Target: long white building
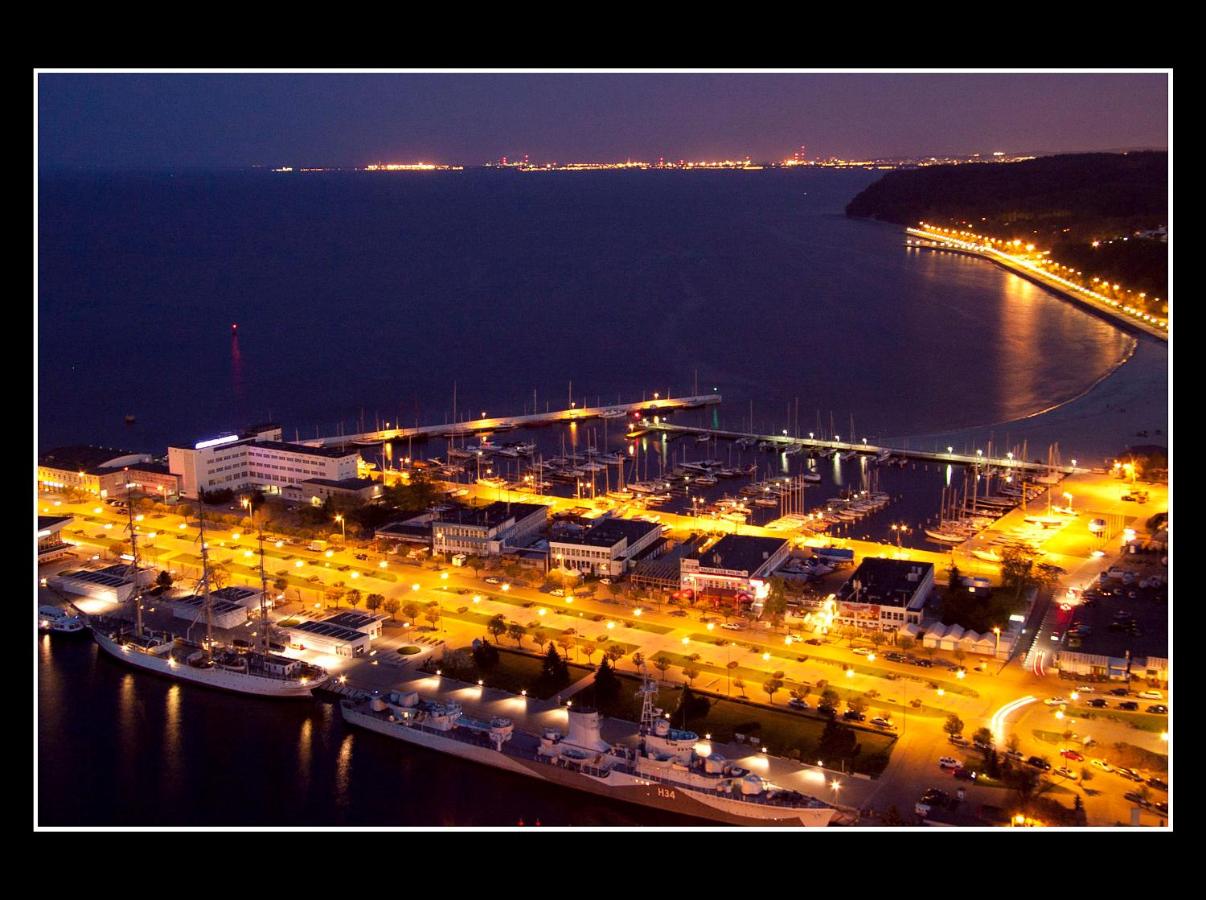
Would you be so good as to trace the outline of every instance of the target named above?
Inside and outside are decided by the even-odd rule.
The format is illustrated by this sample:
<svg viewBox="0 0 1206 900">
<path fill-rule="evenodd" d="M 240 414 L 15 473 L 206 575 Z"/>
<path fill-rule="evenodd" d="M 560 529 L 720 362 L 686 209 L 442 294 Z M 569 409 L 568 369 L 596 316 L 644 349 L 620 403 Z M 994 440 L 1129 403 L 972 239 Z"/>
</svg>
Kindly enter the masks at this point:
<svg viewBox="0 0 1206 900">
<path fill-rule="evenodd" d="M 357 477 L 361 459 L 356 449 L 318 448 L 281 441 L 281 427 L 268 424 L 241 434 L 226 435 L 198 442 L 192 446 L 169 446 L 168 453 L 170 471 L 180 479 L 182 496 L 196 500 L 200 491 L 261 489 L 278 495 L 286 487 L 315 479 L 337 482 Z"/>
</svg>

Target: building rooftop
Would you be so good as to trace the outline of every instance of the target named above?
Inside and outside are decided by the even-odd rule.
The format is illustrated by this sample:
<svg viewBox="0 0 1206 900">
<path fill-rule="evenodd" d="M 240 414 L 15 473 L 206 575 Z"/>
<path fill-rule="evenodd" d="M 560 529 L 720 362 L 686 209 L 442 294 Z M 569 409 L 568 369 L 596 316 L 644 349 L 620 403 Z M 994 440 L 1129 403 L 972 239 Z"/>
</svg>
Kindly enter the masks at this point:
<svg viewBox="0 0 1206 900">
<path fill-rule="evenodd" d="M 381 616 L 355 612 L 342 612 L 322 620 L 323 623 L 352 629 L 360 630 L 380 620 Z"/>
<path fill-rule="evenodd" d="M 345 642 L 355 642 L 366 637 L 365 633 L 352 629 L 332 624 L 327 621 L 307 621 L 290 627 L 296 630 Z"/>
<path fill-rule="evenodd" d="M 913 600 L 919 586 L 934 571 L 933 563 L 866 557 L 837 592 L 837 597 L 842 600 L 854 600 L 856 585 L 859 590 L 858 602 L 905 607 Z"/>
<path fill-rule="evenodd" d="M 151 454 L 141 454 L 135 451 L 84 445 L 55 448 L 39 456 L 39 466 L 69 471 L 94 473 L 105 468 L 106 464 L 124 457 L 135 456 L 144 456 L 149 458 Z"/>
<path fill-rule="evenodd" d="M 214 599 L 215 591 L 210 598 L 212 613 L 223 614 L 245 609 L 242 605 L 226 600 Z M 205 599 L 203 595 L 193 594 L 176 599 L 172 602 L 199 610 L 204 608 Z"/>
<path fill-rule="evenodd" d="M 581 535 L 559 539 L 559 542 L 602 547 L 612 547 L 626 538 L 630 547 L 654 530 L 660 533 L 661 526 L 656 523 L 634 520 L 609 518 L 599 521 Z"/>
<path fill-rule="evenodd" d="M 273 441 L 258 441 L 254 440 L 248 442 L 248 446 L 265 449 L 338 459 L 358 455 L 359 451 L 354 448 L 343 449 L 331 447 L 313 447 L 302 444 Z"/>
<path fill-rule="evenodd" d="M 211 596 L 218 599 L 237 603 L 242 601 L 259 595 L 262 591 L 244 587 L 228 586 L 217 590 L 211 591 Z"/>
<path fill-rule="evenodd" d="M 37 528 L 38 532 L 49 531 L 58 529 L 72 520 L 73 516 L 38 516 L 38 521 Z"/>
<path fill-rule="evenodd" d="M 711 568 L 743 571 L 752 574 L 770 557 L 781 550 L 787 543 L 786 539 L 743 535 L 727 535 L 706 551 L 693 553 L 691 557 L 697 559 L 701 568 Z"/>
<path fill-rule="evenodd" d="M 507 503 L 503 501 L 497 501 L 480 508 L 459 506 L 436 517 L 434 525 L 449 524 L 472 525 L 485 528 L 494 528 L 510 519 L 519 521 L 541 510 L 547 511 L 549 507 L 541 504 L 519 503 Z"/>
</svg>

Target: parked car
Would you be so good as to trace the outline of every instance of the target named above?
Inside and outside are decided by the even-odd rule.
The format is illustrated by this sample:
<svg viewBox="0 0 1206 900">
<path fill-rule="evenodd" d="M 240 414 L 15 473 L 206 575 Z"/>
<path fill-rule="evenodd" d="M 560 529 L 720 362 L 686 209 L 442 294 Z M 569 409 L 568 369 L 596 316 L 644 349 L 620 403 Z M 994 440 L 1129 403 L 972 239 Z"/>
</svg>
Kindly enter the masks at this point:
<svg viewBox="0 0 1206 900">
<path fill-rule="evenodd" d="M 1168 709 L 1166 706 L 1157 704 L 1146 707 L 1146 712 L 1150 713 L 1163 715 L 1168 713 Z"/>
<path fill-rule="evenodd" d="M 852 653 L 856 655 L 865 656 L 870 654 L 870 649 L 862 647 L 857 647 L 852 649 Z"/>
<path fill-rule="evenodd" d="M 1043 771 L 1048 771 L 1052 768 L 1050 763 L 1037 756 L 1031 756 L 1026 761 L 1028 765 Z"/>
<path fill-rule="evenodd" d="M 934 664 L 928 659 L 921 658 L 911 659 L 912 664 L 916 665 L 920 667 L 931 668 Z"/>
<path fill-rule="evenodd" d="M 961 761 L 953 757 L 947 756 L 943 756 L 938 759 L 938 765 L 944 769 L 963 768 L 963 764 Z"/>
<path fill-rule="evenodd" d="M 1056 697 L 1051 697 L 1044 701 L 1045 705 L 1052 706 L 1064 705 L 1068 702 L 1067 699 L 1061 696 L 1054 696 Z"/>
<path fill-rule="evenodd" d="M 867 719 L 865 714 L 855 710 L 847 710 L 843 715 L 843 719 L 849 721 L 864 721 Z"/>
<path fill-rule="evenodd" d="M 806 701 L 798 698 L 791 698 L 788 702 L 788 707 L 799 710 L 807 710 L 810 708 Z"/>
<path fill-rule="evenodd" d="M 1160 691 L 1152 690 L 1146 690 L 1141 692 L 1137 695 L 1140 699 L 1149 700 L 1162 700 L 1163 696 Z"/>
<path fill-rule="evenodd" d="M 887 729 L 895 729 L 895 725 L 890 719 L 878 716 L 871 719 L 871 724 Z"/>
<path fill-rule="evenodd" d="M 817 712 L 828 717 L 833 718 L 837 716 L 837 709 L 831 706 L 819 705 L 817 708 Z"/>
<path fill-rule="evenodd" d="M 369 558 L 367 554 L 363 553 L 354 553 L 354 558 L 361 561 L 366 560 Z"/>
<path fill-rule="evenodd" d="M 1110 694 L 1116 696 L 1126 696 L 1129 694 L 1129 690 L 1124 687 L 1120 688 L 1115 688 L 1110 690 Z"/>
<path fill-rule="evenodd" d="M 987 752 L 992 750 L 993 746 L 991 742 L 987 742 L 979 739 L 975 739 L 972 744 L 976 749 Z"/>
<path fill-rule="evenodd" d="M 1154 809 L 1160 813 L 1164 815 L 1168 815 L 1168 806 L 1167 802 L 1163 801 L 1159 801 L 1154 804 Z"/>
<path fill-rule="evenodd" d="M 1133 769 L 1122 767 L 1118 767 L 1114 771 L 1122 777 L 1128 780 L 1142 783 L 1146 780 L 1140 773 Z"/>
<path fill-rule="evenodd" d="M 1150 801 L 1146 800 L 1138 792 L 1128 792 L 1124 794 L 1124 799 L 1144 808 L 1150 807 Z"/>
<path fill-rule="evenodd" d="M 493 576 L 489 576 L 484 579 L 485 583 L 492 584 L 500 584 L 502 580 L 497 577 Z"/>
<path fill-rule="evenodd" d="M 726 623 L 721 626 L 724 630 L 737 631 L 742 630 L 742 625 L 735 623 Z"/>
<path fill-rule="evenodd" d="M 1150 787 L 1167 792 L 1168 790 L 1168 785 L 1166 781 L 1158 777 L 1153 776 L 1147 780 L 1147 783 Z"/>
<path fill-rule="evenodd" d="M 822 646 L 824 642 L 822 640 L 815 638 L 810 638 L 805 641 L 805 643 L 810 645 L 817 646 Z"/>
<path fill-rule="evenodd" d="M 968 744 L 967 740 L 960 734 L 952 735 L 948 737 L 949 742 L 958 746 L 967 746 Z"/>
<path fill-rule="evenodd" d="M 1118 710 L 1129 711 L 1137 711 L 1139 707 L 1138 701 L 1125 701 L 1118 705 Z"/>
<path fill-rule="evenodd" d="M 1107 772 L 1113 771 L 1113 767 L 1105 760 L 1095 758 L 1090 760 L 1090 765 L 1102 771 Z"/>
<path fill-rule="evenodd" d="M 907 659 L 903 654 L 892 651 L 884 654 L 884 659 L 895 662 L 903 662 Z"/>
<path fill-rule="evenodd" d="M 954 778 L 961 780 L 974 781 L 977 777 L 977 772 L 961 768 L 960 768 L 954 771 Z"/>
<path fill-rule="evenodd" d="M 1081 685 L 1075 689 L 1078 693 L 1085 694 L 1090 693 L 1094 693 L 1094 688 L 1089 685 Z M 1068 632 L 1070 633 L 1077 632 L 1079 628 L 1075 627 Z"/>
<path fill-rule="evenodd" d="M 1060 750 L 1060 755 L 1068 760 L 1080 762 L 1084 760 L 1084 756 L 1077 751 L 1069 749 Z"/>
<path fill-rule="evenodd" d="M 669 615 L 676 617 L 685 617 L 689 614 L 685 610 L 677 609 L 670 612 Z"/>
<path fill-rule="evenodd" d="M 1015 762 L 1024 760 L 1024 754 L 1016 750 L 1007 750 L 1004 755 L 1008 759 Z"/>
<path fill-rule="evenodd" d="M 1095 698 L 1088 701 L 1088 705 L 1095 708 L 1109 708 L 1107 701 L 1102 698 Z"/>
<path fill-rule="evenodd" d="M 556 589 L 552 589 L 550 592 L 552 596 L 560 597 L 564 597 L 565 593 L 563 589 L 558 588 Z"/>
<path fill-rule="evenodd" d="M 1062 777 L 1069 780 L 1076 781 L 1077 777 L 1075 773 L 1065 765 L 1054 770 L 1052 774 Z"/>
</svg>

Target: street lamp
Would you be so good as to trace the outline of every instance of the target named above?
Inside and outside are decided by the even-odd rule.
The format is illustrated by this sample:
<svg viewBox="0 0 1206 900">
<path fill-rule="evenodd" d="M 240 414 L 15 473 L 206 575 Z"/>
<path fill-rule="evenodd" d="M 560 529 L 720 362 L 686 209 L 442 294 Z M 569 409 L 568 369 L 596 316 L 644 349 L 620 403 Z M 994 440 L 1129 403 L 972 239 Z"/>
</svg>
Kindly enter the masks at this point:
<svg viewBox="0 0 1206 900">
<path fill-rule="evenodd" d="M 341 524 L 342 534 L 345 543 L 346 545 L 346 524 L 344 518 L 342 514 L 337 514 L 335 517 L 335 521 Z"/>
<path fill-rule="evenodd" d="M 994 654 L 994 658 L 999 657 L 999 642 L 1001 630 L 999 626 L 994 626 L 993 630 L 995 638 Z"/>
</svg>

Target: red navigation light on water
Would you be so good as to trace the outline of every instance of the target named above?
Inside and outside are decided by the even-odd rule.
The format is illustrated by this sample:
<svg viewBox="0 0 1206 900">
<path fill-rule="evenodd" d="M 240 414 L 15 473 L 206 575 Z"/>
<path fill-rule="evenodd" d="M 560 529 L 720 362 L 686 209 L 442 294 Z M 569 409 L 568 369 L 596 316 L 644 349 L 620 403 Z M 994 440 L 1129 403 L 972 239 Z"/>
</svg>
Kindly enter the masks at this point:
<svg viewBox="0 0 1206 900">
<path fill-rule="evenodd" d="M 231 328 L 232 333 L 237 333 L 238 325 L 237 323 L 232 323 Z"/>
</svg>

